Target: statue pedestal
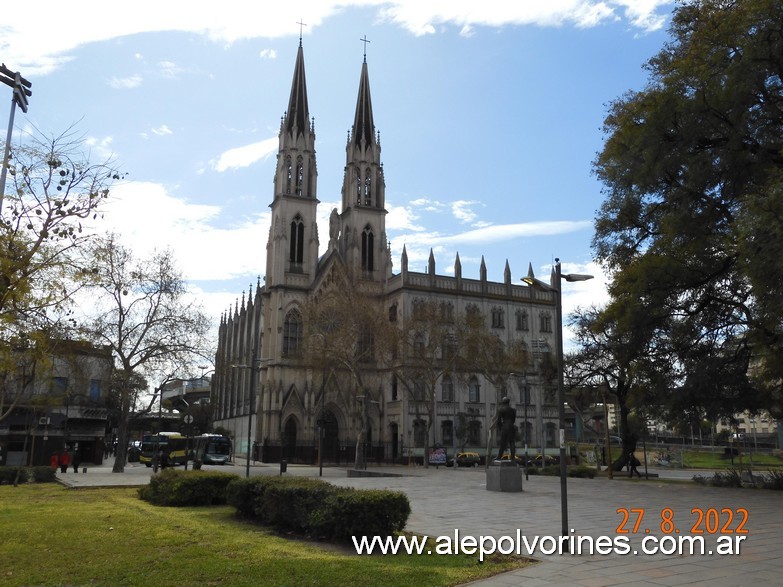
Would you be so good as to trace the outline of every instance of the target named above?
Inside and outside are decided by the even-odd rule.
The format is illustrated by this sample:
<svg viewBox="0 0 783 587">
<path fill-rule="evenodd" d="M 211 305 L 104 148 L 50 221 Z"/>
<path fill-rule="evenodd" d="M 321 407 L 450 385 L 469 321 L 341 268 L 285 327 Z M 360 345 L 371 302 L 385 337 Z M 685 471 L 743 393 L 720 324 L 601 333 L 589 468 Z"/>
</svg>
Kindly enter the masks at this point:
<svg viewBox="0 0 783 587">
<path fill-rule="evenodd" d="M 522 492 L 522 472 L 516 463 L 509 461 L 492 461 L 486 471 L 486 489 L 490 491 L 511 492 Z"/>
</svg>

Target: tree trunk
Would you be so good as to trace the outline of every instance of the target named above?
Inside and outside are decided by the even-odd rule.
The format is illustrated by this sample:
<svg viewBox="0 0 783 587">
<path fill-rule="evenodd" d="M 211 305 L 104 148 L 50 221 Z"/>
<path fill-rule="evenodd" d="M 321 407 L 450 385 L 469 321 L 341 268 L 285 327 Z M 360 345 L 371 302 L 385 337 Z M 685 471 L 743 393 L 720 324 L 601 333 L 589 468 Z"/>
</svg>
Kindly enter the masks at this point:
<svg viewBox="0 0 783 587">
<path fill-rule="evenodd" d="M 117 448 L 112 473 L 123 473 L 127 457 L 128 441 L 128 423 L 130 410 L 129 401 L 130 391 L 126 389 L 121 391 L 120 412 L 117 424 Z"/>
</svg>

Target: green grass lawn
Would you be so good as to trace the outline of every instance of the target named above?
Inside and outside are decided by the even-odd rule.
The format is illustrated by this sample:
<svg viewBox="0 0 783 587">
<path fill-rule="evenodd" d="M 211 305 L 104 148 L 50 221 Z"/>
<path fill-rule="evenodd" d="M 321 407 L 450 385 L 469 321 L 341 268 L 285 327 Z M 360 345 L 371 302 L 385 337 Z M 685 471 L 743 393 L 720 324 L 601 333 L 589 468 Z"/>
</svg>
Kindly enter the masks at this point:
<svg viewBox="0 0 783 587">
<path fill-rule="evenodd" d="M 743 452 L 740 462 L 740 457 L 735 455 L 733 461 L 733 465 L 730 457 L 724 455 L 722 448 L 717 448 L 715 452 L 701 451 L 685 451 L 683 456 L 685 466 L 689 468 L 704 468 L 709 469 L 734 468 L 738 468 L 741 462 L 745 468 L 752 462 L 754 468 L 763 467 L 777 468 L 783 466 L 783 462 L 779 457 L 764 453 L 753 453 Z"/>
<path fill-rule="evenodd" d="M 479 564 L 477 556 L 356 555 L 352 546 L 345 548 L 277 536 L 264 528 L 236 518 L 232 507 L 168 508 L 154 506 L 137 498 L 137 489 L 67 489 L 55 484 L 30 484 L 17 487 L 0 485 L 0 584 L 5 586 L 90 585 L 164 586 L 321 585 L 457 585 L 523 566 L 526 561 L 513 557 L 498 556 Z"/>
</svg>

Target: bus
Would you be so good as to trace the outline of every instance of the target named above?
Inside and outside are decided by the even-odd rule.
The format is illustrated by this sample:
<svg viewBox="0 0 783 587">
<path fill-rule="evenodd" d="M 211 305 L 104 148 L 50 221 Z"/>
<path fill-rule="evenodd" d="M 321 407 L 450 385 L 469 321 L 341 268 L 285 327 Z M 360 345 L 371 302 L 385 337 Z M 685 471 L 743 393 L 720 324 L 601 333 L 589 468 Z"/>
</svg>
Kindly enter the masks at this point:
<svg viewBox="0 0 783 587">
<path fill-rule="evenodd" d="M 218 464 L 223 465 L 230 461 L 232 446 L 231 440 L 224 436 L 216 434 L 204 434 L 193 438 L 193 457 L 194 461 L 199 461 L 204 464 Z"/>
<path fill-rule="evenodd" d="M 180 464 L 186 464 L 188 460 L 187 439 L 178 432 L 161 432 L 157 434 L 147 434 L 143 436 L 139 461 L 149 467 L 153 466 L 153 459 L 157 451 L 160 451 L 162 458 L 161 466 L 174 466 Z"/>
</svg>

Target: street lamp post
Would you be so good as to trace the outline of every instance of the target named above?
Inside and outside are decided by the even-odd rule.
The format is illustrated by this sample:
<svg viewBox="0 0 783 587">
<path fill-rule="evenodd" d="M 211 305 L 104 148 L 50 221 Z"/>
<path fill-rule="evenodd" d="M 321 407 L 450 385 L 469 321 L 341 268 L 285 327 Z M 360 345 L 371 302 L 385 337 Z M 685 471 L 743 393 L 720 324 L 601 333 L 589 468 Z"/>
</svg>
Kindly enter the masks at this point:
<svg viewBox="0 0 783 587">
<path fill-rule="evenodd" d="M 528 462 L 529 459 L 528 454 L 528 425 L 527 412 L 529 400 L 529 393 L 526 374 L 511 373 L 510 375 L 516 377 L 521 376 L 523 379 L 523 386 L 520 388 L 522 392 L 522 400 L 524 412 L 524 462 L 525 476 L 526 480 L 529 480 Z"/>
<path fill-rule="evenodd" d="M 251 435 L 254 411 L 256 390 L 256 383 L 258 368 L 257 349 L 254 347 L 252 354 L 250 369 L 251 377 L 249 399 L 249 406 L 247 440 L 246 477 L 249 478 L 250 474 L 250 463 L 252 447 L 252 435 Z"/>
<path fill-rule="evenodd" d="M 554 288 L 536 279 L 533 274 L 531 266 L 527 277 L 523 278 L 524 282 L 532 286 L 555 292 L 556 312 L 556 320 L 558 325 L 557 348 L 558 391 L 559 445 L 561 501 L 561 536 L 568 536 L 567 477 L 565 440 L 565 411 L 564 370 L 563 331 L 561 279 L 569 282 L 584 281 L 592 279 L 593 275 L 567 274 L 562 273 L 560 259 L 555 258 L 555 283 Z"/>
<path fill-rule="evenodd" d="M 231 367 L 236 368 L 249 369 L 251 372 L 251 377 L 249 397 L 248 419 L 247 442 L 246 467 L 246 477 L 250 477 L 250 464 L 252 448 L 252 426 L 256 403 L 256 381 L 258 376 L 258 372 L 262 369 L 261 364 L 263 362 L 273 360 L 270 358 L 260 358 L 257 356 L 258 350 L 254 347 L 252 353 L 251 361 L 250 365 L 238 364 L 232 364 Z"/>
</svg>

